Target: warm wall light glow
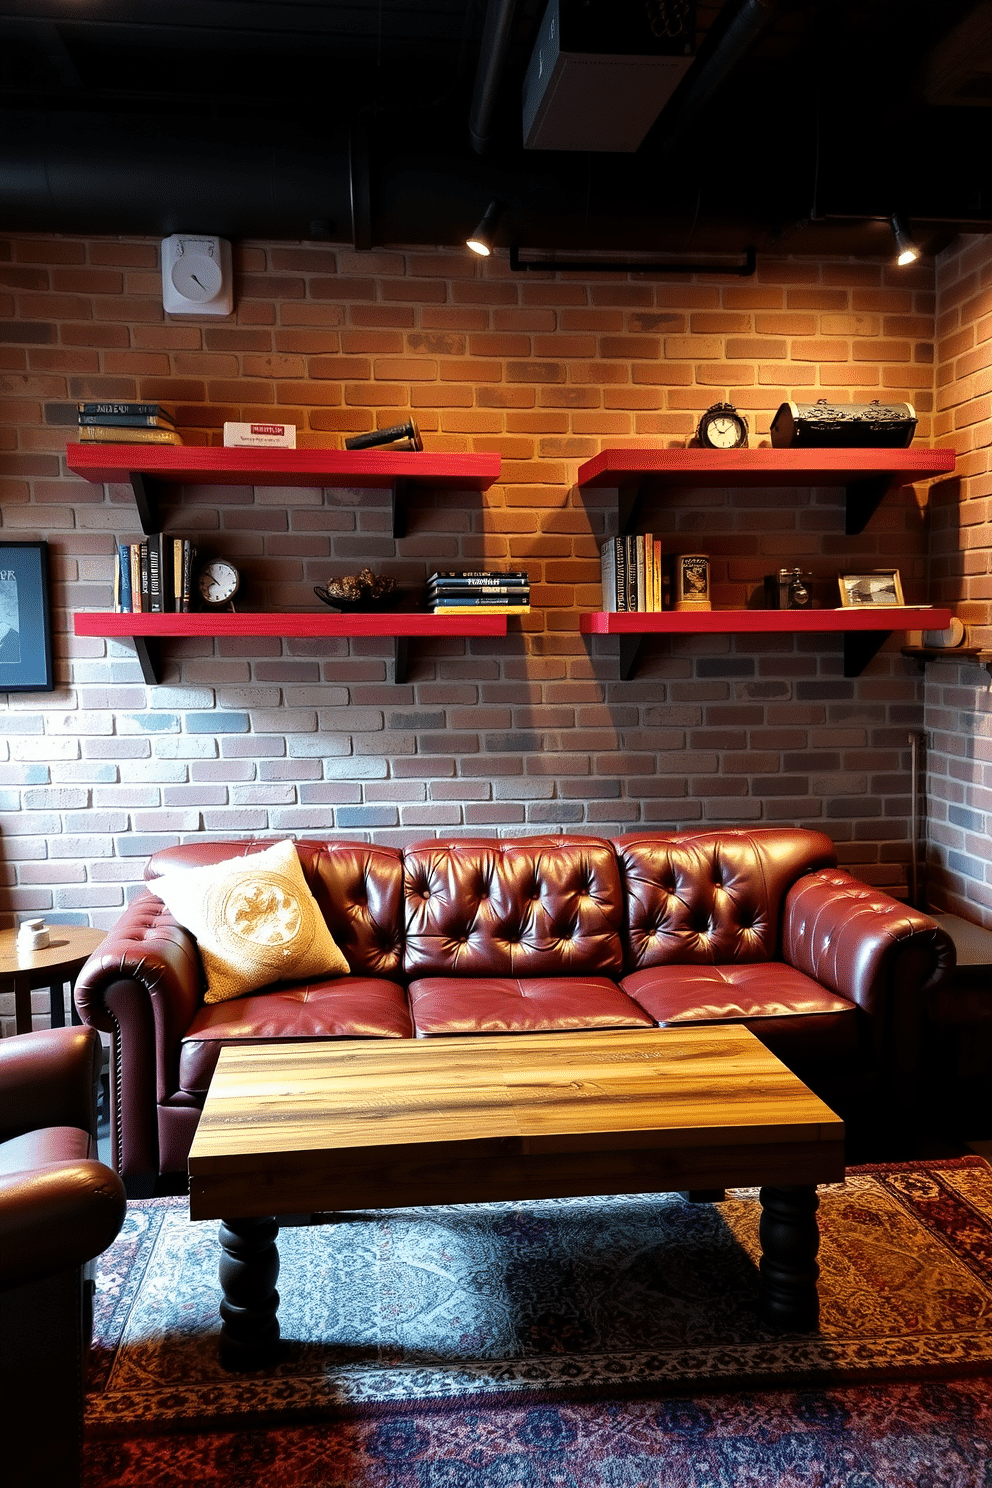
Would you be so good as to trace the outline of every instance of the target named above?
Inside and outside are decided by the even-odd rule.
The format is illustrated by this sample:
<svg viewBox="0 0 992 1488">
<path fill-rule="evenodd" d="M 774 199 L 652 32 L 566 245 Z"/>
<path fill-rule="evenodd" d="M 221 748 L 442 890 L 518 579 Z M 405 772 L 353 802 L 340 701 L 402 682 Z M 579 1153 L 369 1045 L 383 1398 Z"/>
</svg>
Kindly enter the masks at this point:
<svg viewBox="0 0 992 1488">
<path fill-rule="evenodd" d="M 503 212 L 503 203 L 493 200 L 489 205 L 482 219 L 475 230 L 466 240 L 466 245 L 470 250 L 483 257 L 490 256 L 494 244 L 496 230 Z"/>
<path fill-rule="evenodd" d="M 913 241 L 902 219 L 894 215 L 890 220 L 897 250 L 897 257 L 896 261 L 899 266 L 906 266 L 915 262 L 921 257 L 921 251 L 917 244 Z"/>
</svg>

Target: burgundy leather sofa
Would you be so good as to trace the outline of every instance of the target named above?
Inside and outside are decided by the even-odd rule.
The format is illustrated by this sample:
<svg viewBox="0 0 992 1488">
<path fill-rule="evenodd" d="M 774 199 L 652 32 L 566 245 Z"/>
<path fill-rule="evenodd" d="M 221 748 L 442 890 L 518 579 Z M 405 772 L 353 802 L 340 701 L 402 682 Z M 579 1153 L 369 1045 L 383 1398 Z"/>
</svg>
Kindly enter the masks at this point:
<svg viewBox="0 0 992 1488">
<path fill-rule="evenodd" d="M 81 1478 L 85 1363 L 92 1325 L 92 1262 L 117 1236 L 127 1212 L 122 1180 L 96 1157 L 96 1091 L 102 1063 L 100 1041 L 93 1029 L 74 1027 L 28 1033 L 0 1040 L 0 1398 L 3 1402 L 3 1441 L 0 1475 L 9 1488 L 78 1488 Z"/>
<path fill-rule="evenodd" d="M 76 1003 L 84 1021 L 112 1034 L 113 1152 L 132 1196 L 184 1184 L 187 1155 L 220 1047 L 229 1043 L 337 1038 L 407 1038 L 735 1021 L 746 1025 L 843 1115 L 859 1090 L 892 1091 L 916 1069 L 921 1002 L 954 970 L 953 945 L 933 921 L 837 868 L 834 844 L 820 832 L 794 828 L 634 833 L 615 839 L 562 835 L 509 839 L 427 840 L 402 849 L 351 841 L 299 841 L 296 845 L 307 881 L 352 974 L 306 984 L 278 984 L 234 1001 L 205 1005 L 198 947 L 154 894 L 154 879 L 167 869 L 217 862 L 271 845 L 265 841 L 191 843 L 154 854 L 147 867 L 148 892 L 135 899 L 76 981 Z"/>
</svg>

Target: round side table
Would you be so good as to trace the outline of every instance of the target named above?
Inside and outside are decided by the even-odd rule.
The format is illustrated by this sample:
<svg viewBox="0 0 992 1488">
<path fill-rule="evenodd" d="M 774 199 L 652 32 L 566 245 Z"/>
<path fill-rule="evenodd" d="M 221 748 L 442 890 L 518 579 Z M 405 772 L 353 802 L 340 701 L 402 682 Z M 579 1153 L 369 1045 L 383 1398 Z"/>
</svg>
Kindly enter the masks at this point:
<svg viewBox="0 0 992 1488">
<path fill-rule="evenodd" d="M 31 994 L 33 989 L 44 987 L 50 988 L 51 1026 L 65 1026 L 64 985 L 68 982 L 71 987 L 85 962 L 104 940 L 106 932 L 88 927 L 49 925 L 50 943 L 44 949 L 18 952 L 15 929 L 0 930 L 0 993 L 13 991 L 15 1003 L 15 1025 L 17 1033 L 30 1032 L 32 1027 Z"/>
</svg>

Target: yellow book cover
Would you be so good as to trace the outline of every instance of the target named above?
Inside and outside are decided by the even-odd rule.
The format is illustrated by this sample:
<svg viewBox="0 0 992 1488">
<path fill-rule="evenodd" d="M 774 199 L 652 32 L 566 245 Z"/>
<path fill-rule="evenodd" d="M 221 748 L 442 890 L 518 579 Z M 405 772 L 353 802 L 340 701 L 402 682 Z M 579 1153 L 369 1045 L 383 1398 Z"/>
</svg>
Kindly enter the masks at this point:
<svg viewBox="0 0 992 1488">
<path fill-rule="evenodd" d="M 109 425 L 87 425 L 78 427 L 79 442 L 91 442 L 182 445 L 182 439 L 178 433 L 170 429 L 126 428 Z"/>
<path fill-rule="evenodd" d="M 459 614 L 469 615 L 492 614 L 521 614 L 530 612 L 531 605 L 447 605 L 436 607 L 432 612 L 438 615 Z"/>
</svg>

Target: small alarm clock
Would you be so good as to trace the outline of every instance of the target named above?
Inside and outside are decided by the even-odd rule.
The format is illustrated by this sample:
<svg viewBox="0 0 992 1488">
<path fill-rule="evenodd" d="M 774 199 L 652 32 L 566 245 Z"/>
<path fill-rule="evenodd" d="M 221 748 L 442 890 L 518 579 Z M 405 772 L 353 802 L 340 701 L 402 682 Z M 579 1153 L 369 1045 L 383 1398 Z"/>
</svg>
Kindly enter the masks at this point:
<svg viewBox="0 0 992 1488">
<path fill-rule="evenodd" d="M 197 592 L 201 604 L 208 608 L 216 608 L 231 605 L 234 597 L 238 590 L 240 579 L 237 569 L 228 561 L 217 559 L 207 562 L 200 570 L 197 577 Z"/>
<path fill-rule="evenodd" d="M 703 447 L 718 450 L 727 450 L 746 447 L 748 443 L 748 425 L 744 416 L 729 403 L 723 402 L 712 405 L 701 417 L 697 430 L 697 438 Z"/>
</svg>

